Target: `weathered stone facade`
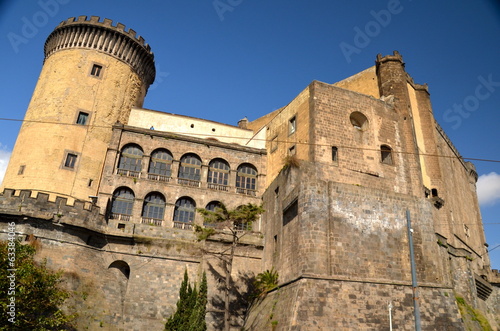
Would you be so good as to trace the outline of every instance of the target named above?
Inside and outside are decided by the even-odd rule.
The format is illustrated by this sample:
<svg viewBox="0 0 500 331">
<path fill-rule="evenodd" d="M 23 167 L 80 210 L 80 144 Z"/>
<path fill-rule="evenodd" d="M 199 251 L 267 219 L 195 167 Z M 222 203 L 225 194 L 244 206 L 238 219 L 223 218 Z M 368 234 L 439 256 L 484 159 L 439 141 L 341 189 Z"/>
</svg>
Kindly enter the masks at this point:
<svg viewBox="0 0 500 331">
<path fill-rule="evenodd" d="M 49 268 L 64 270 L 65 285 L 75 293 L 67 304 L 79 310 L 78 328 L 122 330 L 162 329 L 166 319 L 173 312 L 184 270 L 188 270 L 191 279 L 199 280 L 202 272 L 207 271 L 209 300 L 207 319 L 210 331 L 223 328 L 223 258 L 227 256 L 231 239 L 224 234 L 199 242 L 192 228 L 204 225 L 194 208 L 210 208 L 221 202 L 232 209 L 247 203 L 263 204 L 266 211 L 258 222 L 238 230 L 244 234 L 237 249 L 232 272 L 234 290 L 231 296 L 233 329 L 264 330 L 385 330 L 389 328 L 389 302 L 394 329 L 413 330 L 413 292 L 405 211 L 411 215 L 422 330 L 463 330 L 478 327 L 458 310 L 456 295 L 488 317 L 493 328 L 498 328 L 499 276 L 490 266 L 475 188 L 477 177 L 473 164 L 465 162 L 433 117 L 427 86 L 416 84 L 406 72 L 401 54 L 378 56 L 374 66 L 336 84 L 313 81 L 286 106 L 251 122 L 244 118 L 235 126 L 140 108 L 147 90 L 154 78 L 153 56 L 148 45 L 131 30 L 124 32 L 124 25 L 82 17 L 61 23 L 49 37 L 45 46 L 46 60 L 15 147 L 0 195 L 0 222 L 15 222 L 18 236 L 41 247 L 36 258 L 47 258 Z M 256 274 L 274 267 L 279 273 L 279 287 L 253 303 L 247 315 L 248 291 Z"/>
</svg>

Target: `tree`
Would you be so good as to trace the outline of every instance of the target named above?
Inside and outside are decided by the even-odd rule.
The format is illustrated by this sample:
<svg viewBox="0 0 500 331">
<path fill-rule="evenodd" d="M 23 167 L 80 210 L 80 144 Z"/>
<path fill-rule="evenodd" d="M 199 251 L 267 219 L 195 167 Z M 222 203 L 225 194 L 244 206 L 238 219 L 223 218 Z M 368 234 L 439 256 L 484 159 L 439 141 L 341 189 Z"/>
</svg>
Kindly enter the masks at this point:
<svg viewBox="0 0 500 331">
<path fill-rule="evenodd" d="M 278 285 L 278 280 L 279 276 L 277 271 L 273 267 L 271 270 L 267 270 L 263 272 L 258 274 L 254 283 L 256 294 L 255 292 L 256 297 L 263 297 L 269 291 L 277 287 Z"/>
<path fill-rule="evenodd" d="M 252 223 L 258 219 L 259 215 L 265 211 L 262 207 L 251 203 L 237 207 L 236 209 L 228 210 L 225 205 L 221 203 L 215 210 L 197 209 L 204 219 L 204 223 L 210 225 L 206 227 L 195 226 L 195 230 L 198 232 L 200 240 L 204 240 L 215 234 L 231 234 L 231 246 L 228 254 L 222 254 L 222 258 L 225 268 L 225 273 L 224 324 L 227 331 L 230 329 L 230 303 L 231 275 L 235 250 L 238 245 L 239 241 L 247 232 L 251 227 Z"/>
<path fill-rule="evenodd" d="M 207 288 L 206 273 L 204 272 L 199 292 L 196 287 L 196 285 L 193 288 L 190 284 L 186 268 L 184 275 L 184 278 L 179 291 L 179 299 L 176 304 L 177 308 L 176 312 L 168 319 L 165 326 L 165 330 L 172 331 L 206 331 L 206 324 L 205 320 L 207 297 Z"/>
<path fill-rule="evenodd" d="M 67 315 L 59 308 L 68 297 L 70 293 L 60 287 L 62 272 L 55 273 L 47 269 L 45 261 L 38 263 L 33 260 L 37 249 L 31 244 L 23 245 L 18 240 L 0 241 L 0 304 L 4 318 L 0 319 L 0 330 L 74 330 L 71 322 L 75 315 Z"/>
<path fill-rule="evenodd" d="M 207 294 L 207 281 L 206 274 L 207 273 L 203 272 L 202 281 L 198 293 L 195 305 L 189 319 L 189 326 L 188 331 L 205 331 L 207 328 L 205 318 L 206 314 Z"/>
</svg>

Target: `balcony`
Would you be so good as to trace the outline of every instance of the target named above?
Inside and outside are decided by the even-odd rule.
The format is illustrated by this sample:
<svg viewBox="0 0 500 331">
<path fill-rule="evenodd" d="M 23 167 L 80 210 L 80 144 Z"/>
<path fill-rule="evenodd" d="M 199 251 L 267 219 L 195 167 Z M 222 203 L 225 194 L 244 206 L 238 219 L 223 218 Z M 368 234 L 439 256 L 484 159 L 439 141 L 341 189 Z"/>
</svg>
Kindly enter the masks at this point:
<svg viewBox="0 0 500 331">
<path fill-rule="evenodd" d="M 129 222 L 131 219 L 132 215 L 121 214 L 117 213 L 111 213 L 110 218 L 113 219 L 123 221 Z"/>
<path fill-rule="evenodd" d="M 150 180 L 165 182 L 170 182 L 171 178 L 170 176 L 155 174 L 148 173 L 147 178 Z"/>
<path fill-rule="evenodd" d="M 186 186 L 195 187 L 200 187 L 200 183 L 202 183 L 198 180 L 195 180 L 183 178 L 178 178 L 177 181 L 178 184 Z"/>
<path fill-rule="evenodd" d="M 174 221 L 173 224 L 174 224 L 173 227 L 178 229 L 187 230 L 191 230 L 193 229 L 193 225 L 192 223 L 182 222 Z"/>
<path fill-rule="evenodd" d="M 140 171 L 136 171 L 123 169 L 117 169 L 117 174 L 123 176 L 131 177 L 136 178 L 140 178 Z"/>
<path fill-rule="evenodd" d="M 220 184 L 212 183 L 207 183 L 207 187 L 210 189 L 221 191 L 228 192 L 229 190 L 229 186 Z"/>
<path fill-rule="evenodd" d="M 237 187 L 236 189 L 236 193 L 241 194 L 243 194 L 251 196 L 255 196 L 257 195 L 257 191 L 253 189 L 249 189 Z"/>
<path fill-rule="evenodd" d="M 162 226 L 162 219 L 150 218 L 146 217 L 142 217 L 141 219 L 141 223 L 143 224 L 147 224 L 157 226 Z"/>
</svg>

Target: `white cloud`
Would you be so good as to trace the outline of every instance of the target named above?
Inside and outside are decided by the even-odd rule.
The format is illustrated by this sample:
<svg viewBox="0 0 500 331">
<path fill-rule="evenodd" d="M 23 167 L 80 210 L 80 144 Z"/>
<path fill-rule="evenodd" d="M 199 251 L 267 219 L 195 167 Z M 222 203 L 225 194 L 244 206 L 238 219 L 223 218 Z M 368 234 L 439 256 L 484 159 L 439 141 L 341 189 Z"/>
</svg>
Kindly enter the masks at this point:
<svg viewBox="0 0 500 331">
<path fill-rule="evenodd" d="M 0 142 L 0 183 L 2 182 L 7 168 L 8 163 L 10 158 L 11 152 L 7 150 L 5 146 L 3 146 Z"/>
<path fill-rule="evenodd" d="M 494 205 L 500 201 L 500 175 L 494 172 L 488 174 L 482 175 L 478 178 L 477 185 L 477 190 L 479 202 L 480 205 Z"/>
</svg>

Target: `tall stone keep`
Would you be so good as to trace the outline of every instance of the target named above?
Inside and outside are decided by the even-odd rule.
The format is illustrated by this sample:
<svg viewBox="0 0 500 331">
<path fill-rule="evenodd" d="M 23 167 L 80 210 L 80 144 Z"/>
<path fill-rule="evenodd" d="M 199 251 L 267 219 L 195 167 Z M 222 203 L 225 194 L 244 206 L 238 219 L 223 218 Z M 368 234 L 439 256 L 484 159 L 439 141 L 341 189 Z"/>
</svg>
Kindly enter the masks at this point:
<svg viewBox="0 0 500 331">
<path fill-rule="evenodd" d="M 113 26 L 112 21 L 93 16 L 88 20 L 86 16 L 79 16 L 60 23 L 46 40 L 44 50 L 44 64 L 18 136 L 1 189 L 6 188 L 24 189 L 67 196 L 69 199 L 84 200 L 96 195 L 103 167 L 103 163 L 112 133 L 111 126 L 118 122 L 127 123 L 131 107 L 142 107 L 145 96 L 155 77 L 154 56 L 148 44 L 131 29 L 125 32 L 125 26 L 119 23 Z"/>
</svg>

